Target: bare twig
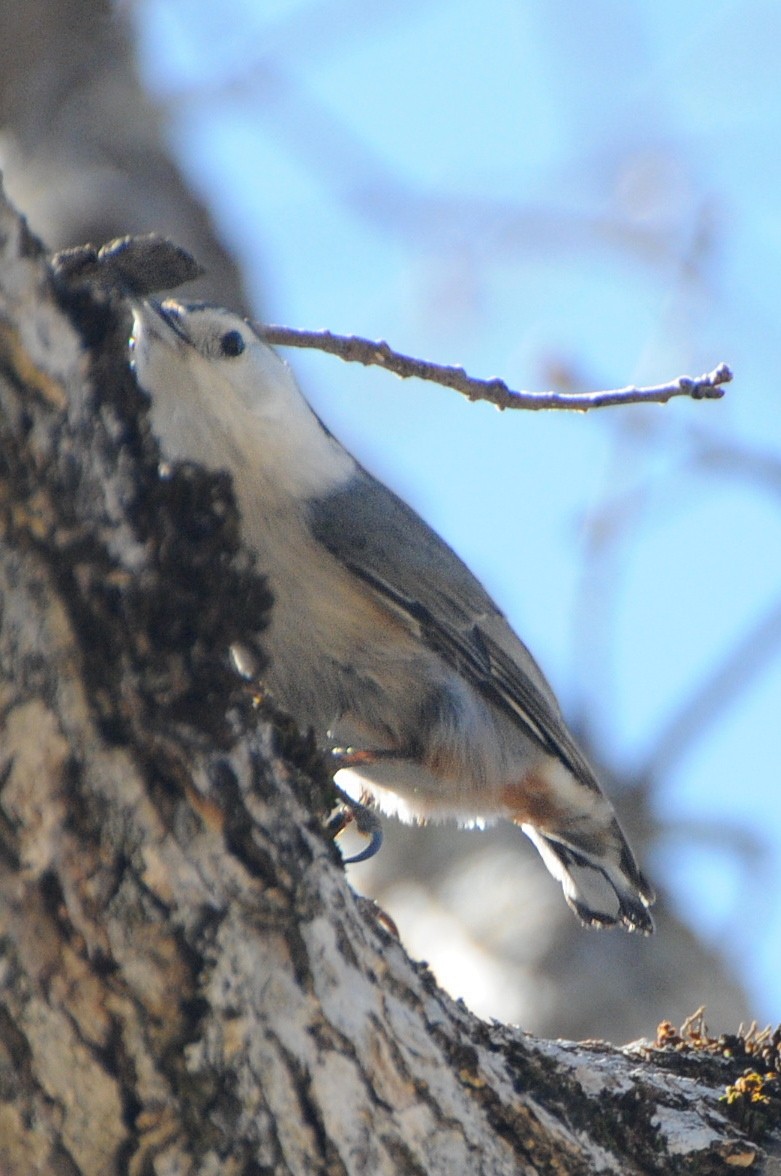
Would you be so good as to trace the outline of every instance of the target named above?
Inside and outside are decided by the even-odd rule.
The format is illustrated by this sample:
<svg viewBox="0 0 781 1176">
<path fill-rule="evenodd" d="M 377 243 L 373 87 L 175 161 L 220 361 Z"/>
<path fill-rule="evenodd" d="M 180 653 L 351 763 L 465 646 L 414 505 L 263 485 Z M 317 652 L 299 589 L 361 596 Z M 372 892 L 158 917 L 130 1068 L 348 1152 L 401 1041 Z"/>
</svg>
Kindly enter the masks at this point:
<svg viewBox="0 0 781 1176">
<path fill-rule="evenodd" d="M 580 411 L 609 406 L 633 403 L 665 403 L 674 397 L 685 396 L 695 399 L 720 399 L 724 394 L 723 385 L 733 380 L 731 369 L 723 363 L 713 370 L 698 377 L 682 376 L 665 384 L 645 387 L 628 386 L 620 389 L 580 393 L 514 391 L 499 377 L 486 380 L 470 377 L 461 367 L 441 365 L 407 356 L 395 351 L 384 341 L 375 342 L 355 336 L 340 336 L 327 331 L 308 331 L 276 326 L 257 327 L 267 342 L 277 345 L 320 349 L 346 361 L 379 366 L 403 378 L 414 377 L 435 382 L 454 389 L 472 401 L 485 400 L 501 409 L 566 409 Z"/>
</svg>

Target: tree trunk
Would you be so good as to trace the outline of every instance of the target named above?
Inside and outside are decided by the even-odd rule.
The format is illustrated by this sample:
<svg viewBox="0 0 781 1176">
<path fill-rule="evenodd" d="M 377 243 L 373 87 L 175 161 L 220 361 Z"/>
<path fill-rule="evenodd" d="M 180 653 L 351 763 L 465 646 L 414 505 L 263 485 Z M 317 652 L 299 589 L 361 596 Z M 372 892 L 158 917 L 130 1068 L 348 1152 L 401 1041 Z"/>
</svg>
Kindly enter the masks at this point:
<svg viewBox="0 0 781 1176">
<path fill-rule="evenodd" d="M 35 231 L 45 236 L 50 247 L 59 249 L 134 233 L 154 231 L 172 236 L 196 255 L 206 271 L 191 296 L 223 300 L 237 309 L 248 305 L 241 275 L 214 225 L 209 212 L 188 185 L 168 151 L 166 118 L 140 84 L 128 14 L 130 6 L 103 0 L 5 0 L 0 5 L 0 164 L 9 194 L 25 210 Z"/>
<path fill-rule="evenodd" d="M 191 466 L 160 470 L 142 396 L 127 365 L 127 309 L 99 288 L 58 278 L 10 205 L 0 208 L 0 437 L 3 541 L 0 553 L 2 736 L 0 758 L 0 1173 L 210 1173 L 544 1173 L 779 1172 L 778 1077 L 734 1085 L 740 1074 L 779 1067 L 777 1040 L 755 1036 L 712 1042 L 700 1033 L 627 1048 L 535 1040 L 514 1027 L 483 1023 L 438 990 L 425 966 L 410 960 L 375 908 L 354 896 L 322 824 L 331 789 L 316 750 L 248 690 L 231 668 L 227 649 L 240 638 L 262 660 L 262 622 L 270 603 L 261 575 L 239 548 L 236 510 L 228 480 Z"/>
</svg>

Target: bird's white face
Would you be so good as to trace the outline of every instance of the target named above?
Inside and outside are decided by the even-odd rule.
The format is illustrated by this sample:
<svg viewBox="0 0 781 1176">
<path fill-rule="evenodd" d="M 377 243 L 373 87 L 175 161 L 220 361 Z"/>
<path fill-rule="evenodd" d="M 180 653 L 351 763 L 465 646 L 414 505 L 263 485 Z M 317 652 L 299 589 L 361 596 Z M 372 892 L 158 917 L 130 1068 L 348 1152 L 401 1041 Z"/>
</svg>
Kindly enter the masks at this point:
<svg viewBox="0 0 781 1176">
<path fill-rule="evenodd" d="M 169 299 L 161 303 L 146 301 L 133 306 L 134 324 L 131 340 L 131 360 L 139 384 L 150 397 L 152 424 L 168 459 L 201 461 L 212 468 L 228 469 L 235 474 L 244 465 L 297 493 L 324 493 L 334 484 L 343 481 L 355 466 L 351 459 L 323 429 L 301 393 L 287 364 L 265 343 L 244 319 L 224 309 L 206 304 L 185 305 Z"/>
<path fill-rule="evenodd" d="M 256 414 L 277 416 L 291 409 L 301 398 L 289 368 L 258 336 L 251 326 L 239 316 L 224 309 L 206 304 L 187 305 L 168 299 L 161 303 L 145 302 L 134 306 L 134 326 L 131 338 L 133 361 L 140 385 L 150 392 L 161 386 L 176 389 L 183 381 L 192 393 L 199 388 L 208 396 L 233 396 Z"/>
</svg>

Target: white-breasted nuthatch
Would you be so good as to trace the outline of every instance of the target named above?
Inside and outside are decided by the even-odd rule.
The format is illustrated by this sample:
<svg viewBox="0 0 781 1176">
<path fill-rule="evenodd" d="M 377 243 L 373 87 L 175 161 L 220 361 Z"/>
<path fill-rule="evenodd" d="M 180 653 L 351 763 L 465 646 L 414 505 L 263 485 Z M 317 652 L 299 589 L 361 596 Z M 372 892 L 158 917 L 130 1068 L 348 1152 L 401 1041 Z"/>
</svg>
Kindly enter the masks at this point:
<svg viewBox="0 0 781 1176">
<path fill-rule="evenodd" d="M 219 307 L 170 301 L 135 304 L 132 355 L 138 381 L 151 400 L 151 422 L 166 461 L 191 460 L 231 474 L 240 511 L 243 539 L 268 577 L 275 599 L 264 642 L 271 661 L 267 681 L 275 699 L 327 746 L 352 748 L 337 779 L 355 779 L 381 807 L 407 821 L 446 820 L 482 824 L 505 818 L 521 826 L 563 888 L 568 903 L 584 923 L 653 931 L 648 908 L 654 899 L 593 772 L 566 727 L 554 694 L 533 658 L 480 584 L 450 548 L 397 496 L 367 473 L 325 428 L 307 404 L 288 367 L 241 317 Z"/>
</svg>

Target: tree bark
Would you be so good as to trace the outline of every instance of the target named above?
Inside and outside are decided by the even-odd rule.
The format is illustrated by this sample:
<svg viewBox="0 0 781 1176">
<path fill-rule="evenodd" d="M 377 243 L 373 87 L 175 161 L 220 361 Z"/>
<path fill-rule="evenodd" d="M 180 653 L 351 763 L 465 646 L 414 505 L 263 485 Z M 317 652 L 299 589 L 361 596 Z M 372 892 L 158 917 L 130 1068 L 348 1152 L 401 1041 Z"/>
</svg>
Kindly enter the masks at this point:
<svg viewBox="0 0 781 1176">
<path fill-rule="evenodd" d="M 261 574 L 242 551 L 229 480 L 190 466 L 162 469 L 127 357 L 128 315 L 120 300 L 96 287 L 55 276 L 39 244 L 5 202 L 0 210 L 0 695 L 0 1173 L 199 1173 L 553 1173 L 780 1172 L 777 1078 L 736 1088 L 739 1074 L 777 1064 L 778 1043 L 741 1038 L 700 1044 L 693 1038 L 626 1047 L 539 1041 L 512 1027 L 483 1023 L 439 990 L 425 966 L 412 962 L 373 906 L 355 898 L 323 825 L 331 788 L 316 750 L 249 690 L 231 668 L 227 650 L 239 638 L 262 665 L 262 624 L 271 604 Z"/>
</svg>

